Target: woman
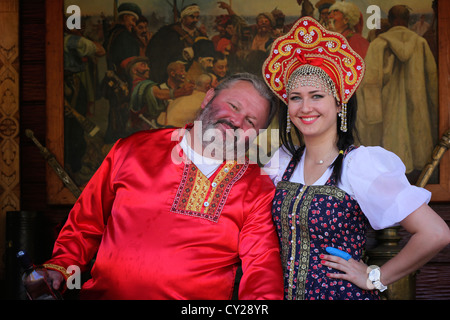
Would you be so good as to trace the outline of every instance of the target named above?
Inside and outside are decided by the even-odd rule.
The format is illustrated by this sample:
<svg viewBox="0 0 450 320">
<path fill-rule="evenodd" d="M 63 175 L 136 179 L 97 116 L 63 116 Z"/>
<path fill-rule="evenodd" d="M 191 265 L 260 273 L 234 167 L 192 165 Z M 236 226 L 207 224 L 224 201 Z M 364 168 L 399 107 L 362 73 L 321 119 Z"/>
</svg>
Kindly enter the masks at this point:
<svg viewBox="0 0 450 320">
<path fill-rule="evenodd" d="M 410 185 L 404 174 L 405 167 L 396 155 L 379 147 L 354 147 L 353 131 L 356 115 L 356 101 L 353 96 L 363 77 L 365 68 L 364 61 L 349 45 L 342 35 L 325 30 L 313 19 L 306 17 L 299 20 L 288 34 L 276 40 L 263 67 L 263 75 L 270 88 L 288 105 L 282 108 L 279 116 L 282 147 L 273 159 L 279 159 L 278 167 L 272 177 L 277 187 L 272 212 L 279 236 L 285 284 L 285 299 L 377 299 L 386 286 L 416 270 L 450 242 L 450 232 L 446 224 L 428 205 L 431 195 L 427 190 Z M 365 232 L 369 223 L 376 230 L 400 224 L 413 235 L 398 255 L 380 267 L 367 265 L 361 261 L 366 239 Z M 350 254 L 350 259 L 328 254 L 326 247 L 332 247 Z M 301 146 L 293 146 L 292 132 L 298 135 Z M 270 162 L 266 169 L 273 170 Z"/>
</svg>

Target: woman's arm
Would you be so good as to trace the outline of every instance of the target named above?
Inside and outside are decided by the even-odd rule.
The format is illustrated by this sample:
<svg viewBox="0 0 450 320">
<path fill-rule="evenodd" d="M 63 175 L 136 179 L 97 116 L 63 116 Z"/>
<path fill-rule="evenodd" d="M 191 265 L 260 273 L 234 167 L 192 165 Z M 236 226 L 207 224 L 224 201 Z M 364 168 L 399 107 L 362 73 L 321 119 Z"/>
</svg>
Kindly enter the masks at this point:
<svg viewBox="0 0 450 320">
<path fill-rule="evenodd" d="M 403 249 L 393 258 L 385 263 L 381 268 L 381 282 L 386 285 L 390 284 L 415 271 L 421 267 L 446 246 L 450 243 L 450 232 L 449 228 L 443 219 L 432 209 L 428 205 L 424 204 L 404 219 L 400 223 L 412 236 Z"/>
<path fill-rule="evenodd" d="M 380 280 L 386 286 L 417 270 L 427 262 L 441 250 L 450 243 L 450 232 L 449 228 L 443 219 L 432 209 L 426 204 L 424 204 L 406 217 L 400 224 L 413 235 L 406 245 L 397 255 L 380 267 L 381 275 Z M 335 273 L 329 274 L 329 277 L 347 280 L 353 283 L 363 289 L 373 289 L 373 287 L 368 279 L 368 266 L 361 261 L 357 261 L 351 258 L 347 261 L 339 257 L 328 255 L 322 255 L 323 265 L 345 272 L 342 274 Z"/>
</svg>

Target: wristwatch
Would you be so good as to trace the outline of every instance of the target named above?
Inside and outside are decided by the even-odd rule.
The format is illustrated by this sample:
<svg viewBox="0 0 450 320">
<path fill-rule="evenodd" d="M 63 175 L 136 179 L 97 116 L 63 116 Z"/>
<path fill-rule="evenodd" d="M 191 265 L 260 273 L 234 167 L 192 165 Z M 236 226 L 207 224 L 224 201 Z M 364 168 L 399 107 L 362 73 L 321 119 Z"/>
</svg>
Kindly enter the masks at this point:
<svg viewBox="0 0 450 320">
<path fill-rule="evenodd" d="M 380 268 L 380 267 L 376 265 L 372 265 L 370 266 L 369 267 L 370 271 L 368 277 L 369 281 L 371 281 L 374 287 L 381 292 L 385 291 L 387 288 L 387 286 L 383 285 L 380 280 L 381 275 Z"/>
</svg>

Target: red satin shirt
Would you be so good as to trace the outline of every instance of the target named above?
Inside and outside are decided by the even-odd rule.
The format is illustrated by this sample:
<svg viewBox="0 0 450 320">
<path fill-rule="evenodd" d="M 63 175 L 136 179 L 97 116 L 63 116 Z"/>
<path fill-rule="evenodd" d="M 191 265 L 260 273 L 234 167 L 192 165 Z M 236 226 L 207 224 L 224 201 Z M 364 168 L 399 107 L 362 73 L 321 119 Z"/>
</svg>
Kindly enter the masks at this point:
<svg viewBox="0 0 450 320">
<path fill-rule="evenodd" d="M 239 299 L 283 299 L 283 282 L 278 243 L 270 212 L 275 188 L 267 175 L 261 175 L 259 166 L 252 164 L 224 163 L 209 180 L 192 164 L 174 161 L 174 156 L 183 154 L 179 145 L 180 138 L 177 130 L 164 129 L 153 131 L 144 131 L 118 141 L 114 146 L 75 204 L 55 244 L 52 260 L 46 262 L 66 267 L 77 264 L 83 271 L 97 252 L 90 279 L 82 286 L 81 299 L 229 299 L 232 295 L 237 264 L 241 259 L 243 273 L 239 290 Z"/>
</svg>

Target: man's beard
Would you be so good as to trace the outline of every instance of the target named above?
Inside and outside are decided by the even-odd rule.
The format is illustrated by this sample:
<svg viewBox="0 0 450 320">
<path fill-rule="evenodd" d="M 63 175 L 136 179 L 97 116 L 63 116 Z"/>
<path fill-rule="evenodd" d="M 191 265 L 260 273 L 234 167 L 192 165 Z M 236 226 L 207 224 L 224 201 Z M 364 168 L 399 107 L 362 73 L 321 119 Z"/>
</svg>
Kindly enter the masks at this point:
<svg viewBox="0 0 450 320">
<path fill-rule="evenodd" d="M 188 28 L 188 29 L 194 31 L 192 30 L 196 30 L 198 22 L 192 22 L 189 24 L 185 24 L 185 27 Z"/>
<path fill-rule="evenodd" d="M 136 73 L 137 77 L 144 79 L 149 79 L 149 74 L 150 70 L 148 69 L 146 70 L 136 70 Z"/>
<path fill-rule="evenodd" d="M 229 121 L 225 119 L 216 119 L 217 111 L 210 101 L 201 112 L 196 121 L 200 121 L 202 130 L 198 134 L 197 138 L 201 140 L 204 152 L 203 156 L 209 156 L 217 159 L 241 161 L 245 159 L 245 154 L 249 147 L 249 142 L 251 139 L 239 128 L 234 125 Z M 219 124 L 223 124 L 231 128 L 224 130 L 219 128 Z"/>
<path fill-rule="evenodd" d="M 257 25 L 257 32 L 260 33 L 266 33 L 270 32 L 272 28 L 270 27 L 272 26 L 265 24 L 261 24 L 263 25 Z"/>
</svg>

